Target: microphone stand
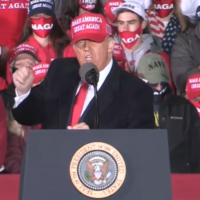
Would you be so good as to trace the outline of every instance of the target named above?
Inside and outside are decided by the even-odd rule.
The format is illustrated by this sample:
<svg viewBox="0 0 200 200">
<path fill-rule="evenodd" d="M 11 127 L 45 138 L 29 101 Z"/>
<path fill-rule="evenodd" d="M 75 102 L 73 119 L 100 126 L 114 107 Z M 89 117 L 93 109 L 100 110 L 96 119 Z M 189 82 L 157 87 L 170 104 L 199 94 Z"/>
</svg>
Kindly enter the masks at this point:
<svg viewBox="0 0 200 200">
<path fill-rule="evenodd" d="M 95 100 L 94 98 L 95 102 L 96 110 L 95 120 L 95 124 L 94 128 L 97 129 L 99 129 L 99 107 L 98 98 L 97 83 L 97 79 L 95 70 L 93 68 L 92 72 L 94 83 L 93 87 L 94 85 L 94 96 Z"/>
</svg>

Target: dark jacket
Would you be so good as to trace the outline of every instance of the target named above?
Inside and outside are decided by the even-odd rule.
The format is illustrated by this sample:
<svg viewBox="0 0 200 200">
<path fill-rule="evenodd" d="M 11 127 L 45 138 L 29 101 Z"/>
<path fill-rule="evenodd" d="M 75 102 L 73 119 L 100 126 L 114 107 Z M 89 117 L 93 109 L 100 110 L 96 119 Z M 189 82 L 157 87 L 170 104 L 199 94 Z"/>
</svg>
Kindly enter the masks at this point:
<svg viewBox="0 0 200 200">
<path fill-rule="evenodd" d="M 189 101 L 184 98 L 180 96 L 171 95 L 159 106 L 159 124 L 161 129 L 168 129 L 169 149 L 170 153 L 171 173 L 191 173 L 200 172 L 200 119 L 196 109 Z"/>
<path fill-rule="evenodd" d="M 77 89 L 80 82 L 79 71 L 80 66 L 76 58 L 67 58 L 63 59 L 58 59 L 52 62 L 46 77 L 44 81 L 38 86 L 32 89 L 30 95 L 15 109 L 13 109 L 13 116 L 20 124 L 27 125 L 31 125 L 42 124 L 42 129 L 66 129 L 71 119 L 71 113 Z M 111 70 L 99 91 L 99 114 L 100 112 L 99 127 L 103 129 L 144 128 L 145 129 L 154 128 L 153 103 L 153 93 L 149 86 L 141 80 L 124 71 L 114 60 Z M 93 98 L 80 119 L 79 122 L 85 122 L 92 130 L 94 127 L 94 120 L 96 112 L 94 98 Z"/>
<path fill-rule="evenodd" d="M 7 127 L 6 114 L 6 110 L 4 106 L 4 103 L 1 97 L 0 95 L 0 170 L 5 161 L 6 156 L 7 142 Z"/>
<path fill-rule="evenodd" d="M 190 28 L 183 33 L 179 34 L 179 36 L 177 37 L 173 46 L 171 57 L 171 67 L 172 77 L 178 94 L 185 92 L 185 87 L 188 75 L 186 74 L 188 73 L 195 68 L 199 67 L 200 65 L 200 58 L 199 54 L 200 50 L 200 40 L 196 37 L 194 29 Z"/>
</svg>

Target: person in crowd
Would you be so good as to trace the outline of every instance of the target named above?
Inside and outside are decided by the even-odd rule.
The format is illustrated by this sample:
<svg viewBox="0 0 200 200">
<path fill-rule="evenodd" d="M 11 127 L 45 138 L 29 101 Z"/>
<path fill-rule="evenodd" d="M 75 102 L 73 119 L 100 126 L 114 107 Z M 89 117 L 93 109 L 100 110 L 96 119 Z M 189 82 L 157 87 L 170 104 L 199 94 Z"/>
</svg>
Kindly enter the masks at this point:
<svg viewBox="0 0 200 200">
<path fill-rule="evenodd" d="M 184 86 L 185 80 L 185 74 L 188 73 L 196 68 L 199 68 L 200 64 L 200 58 L 199 54 L 200 50 L 200 14 L 199 16 L 200 8 L 200 4 L 196 9 L 196 21 L 198 21 L 197 25 L 193 28 L 188 28 L 185 32 L 180 34 L 176 39 L 172 50 L 171 57 L 171 69 L 173 81 L 175 85 L 176 89 L 178 95 L 184 95 L 185 91 L 185 84 Z"/>
<path fill-rule="evenodd" d="M 27 135 L 28 130 L 33 129 L 40 129 L 41 125 L 29 126 L 24 126 L 18 123 L 14 118 L 11 111 L 13 107 L 14 103 L 13 99 L 15 95 L 15 89 L 14 84 L 11 84 L 7 90 L 1 92 L 6 106 L 7 114 L 7 121 L 9 134 L 8 135 L 8 141 L 7 154 L 5 163 L 6 173 L 20 173 L 21 166 L 21 162 L 26 141 Z M 22 68 L 27 68 L 31 69 L 34 75 L 34 78 L 32 87 L 40 84 L 43 80 L 47 72 L 49 67 L 48 63 L 41 62 L 39 59 L 39 53 L 37 49 L 27 43 L 23 43 L 15 48 L 10 53 L 8 58 L 10 65 L 10 69 L 12 73 Z"/>
<path fill-rule="evenodd" d="M 80 0 L 68 0 L 67 3 L 66 7 L 64 9 L 64 13 L 62 17 L 60 18 L 61 24 L 62 27 L 67 34 L 71 37 L 71 32 L 70 28 L 72 20 L 79 15 L 90 12 L 93 13 L 98 13 L 103 14 L 103 7 L 99 0 L 95 0 L 88 2 L 90 1 Z"/>
<path fill-rule="evenodd" d="M 122 45 L 119 43 L 118 44 L 115 40 L 115 43 L 113 51 L 113 56 L 116 60 L 119 66 L 121 67 L 126 71 L 130 73 L 130 70 L 127 64 L 127 63 L 124 52 Z"/>
<path fill-rule="evenodd" d="M 161 55 L 163 57 L 167 64 L 169 70 L 170 72 L 169 60 L 169 56 L 164 52 L 162 50 L 151 35 L 152 34 L 146 34 L 145 32 L 147 28 L 147 23 L 146 14 L 144 8 L 142 5 L 135 1 L 131 1 L 130 3 L 129 1 L 122 4 L 118 7 L 114 9 L 113 8 L 113 13 L 117 16 L 118 30 L 118 34 L 121 39 L 121 43 L 124 49 L 129 68 L 132 73 L 136 73 L 138 66 L 138 64 L 143 55 L 147 54 L 148 53 L 157 53 Z M 173 87 L 172 84 L 171 82 L 171 86 Z"/>
<path fill-rule="evenodd" d="M 64 11 L 64 8 L 68 6 L 68 1 L 64 0 L 54 0 L 55 4 L 55 12 L 57 19 L 59 19 L 63 16 L 64 12 L 63 14 Z"/>
<path fill-rule="evenodd" d="M 96 113 L 94 97 L 94 90 L 93 86 L 81 81 L 79 74 L 79 70 L 83 64 L 92 63 L 96 66 L 99 72 L 99 80 L 97 85 L 99 106 L 99 129 L 124 128 L 154 128 L 153 103 L 153 95 L 150 88 L 138 78 L 131 75 L 121 68 L 113 58 L 113 50 L 115 42 L 112 35 L 112 29 L 102 14 L 86 13 L 79 16 L 72 21 L 71 28 L 74 47 L 77 58 L 70 58 L 58 59 L 52 62 L 50 69 L 44 81 L 37 87 L 31 89 L 33 78 L 32 71 L 25 68 L 18 70 L 13 74 L 13 78 L 16 89 L 15 105 L 13 111 L 14 118 L 21 124 L 30 125 L 41 123 L 43 129 L 95 129 L 94 122 Z M 80 31 L 75 31 L 81 27 Z"/>
<path fill-rule="evenodd" d="M 186 29 L 187 24 L 183 15 L 182 14 L 180 7 L 180 0 L 152 0 L 152 5 L 148 12 L 147 13 L 150 24 L 151 33 L 159 38 L 160 38 L 161 43 L 162 47 L 163 50 L 170 55 L 171 54 L 171 50 L 173 46 L 175 40 L 178 34 L 182 32 Z"/>
<path fill-rule="evenodd" d="M 186 97 L 196 108 L 200 118 L 200 69 L 196 69 L 198 70 L 195 70 L 194 74 L 190 75 L 189 76 L 187 80 L 185 94 L 186 92 Z"/>
<path fill-rule="evenodd" d="M 108 0 L 108 1 L 104 3 L 103 8 L 104 6 L 104 15 L 109 23 L 112 27 L 113 29 L 113 34 L 117 33 L 117 20 L 116 15 L 113 14 L 112 10 L 117 7 L 123 3 L 123 0 Z"/>
<path fill-rule="evenodd" d="M 167 129 L 168 133 L 169 149 L 170 155 L 171 173 L 193 173 L 200 172 L 200 120 L 197 112 L 194 106 L 186 99 L 184 97 L 173 95 L 169 85 L 170 78 L 167 67 L 165 62 L 160 55 L 154 54 L 150 54 L 143 56 L 139 63 L 138 72 L 138 76 L 147 84 L 152 88 L 152 92 L 154 96 L 154 108 L 155 124 L 156 128 L 163 129 Z"/>
<path fill-rule="evenodd" d="M 55 13 L 55 8 L 54 1 L 50 0 L 44 0 L 38 1 L 32 0 L 29 5 L 28 18 L 25 24 L 23 32 L 16 46 L 17 46 L 23 43 L 28 43 L 38 49 L 39 53 L 39 57 L 41 61 L 47 63 L 51 63 L 54 58 L 63 57 L 64 49 L 69 47 L 70 41 L 69 37 L 65 33 L 60 26 L 56 18 Z M 9 85 L 12 81 L 12 76 L 9 72 L 9 64 L 7 64 L 7 72 L 9 75 Z"/>
<path fill-rule="evenodd" d="M 70 28 L 72 20 L 76 17 L 84 13 L 98 13 L 103 14 L 104 10 L 102 4 L 98 1 L 100 0 L 94 0 L 89 3 L 88 1 L 82 0 L 68 0 L 68 4 L 65 9 L 64 14 L 61 18 L 60 21 L 61 21 L 61 25 L 64 30 L 71 39 L 71 32 Z M 70 45 L 69 48 L 66 48 L 63 55 L 65 57 L 76 57 L 75 51 L 74 50 L 73 45 Z"/>
<path fill-rule="evenodd" d="M 193 27 L 194 29 L 194 26 L 197 22 L 195 14 L 196 14 L 196 9 L 200 4 L 200 0 L 180 0 L 180 6 L 182 13 L 186 18 L 187 23 L 187 27 Z"/>
<path fill-rule="evenodd" d="M 58 22 L 58 21 L 55 16 L 55 8 L 54 1 L 50 0 L 44 0 L 44 2 L 41 0 L 39 2 L 34 0 L 30 2 L 29 7 L 29 14 L 28 12 L 29 17 L 26 22 L 23 33 L 22 34 L 20 39 L 17 44 L 19 45 L 25 42 L 28 43 L 38 49 L 40 58 L 43 62 L 51 63 L 52 60 L 58 57 L 62 57 L 64 49 L 69 45 L 70 41 L 69 37 L 64 33 Z M 48 4 L 48 6 L 45 5 Z"/>
<path fill-rule="evenodd" d="M 0 174 L 5 172 L 5 166 L 3 165 L 5 161 L 6 156 L 7 144 L 7 127 L 6 116 L 6 112 L 5 108 L 4 103 L 1 96 L 0 97 L 0 112 L 1 110 L 0 115 Z"/>
<path fill-rule="evenodd" d="M 23 0 L 25 1 L 17 0 L 11 0 L 7 1 L 3 0 L 0 0 L 1 5 L 0 10 L 0 25 L 1 29 L 0 36 L 0 91 L 5 89 L 8 87 L 9 83 L 8 84 L 9 77 L 6 72 L 7 54 L 8 56 L 9 49 L 10 49 L 15 46 L 16 42 L 19 40 L 21 32 L 22 32 L 25 22 L 27 18 L 27 9 L 29 4 L 29 0 Z"/>
</svg>

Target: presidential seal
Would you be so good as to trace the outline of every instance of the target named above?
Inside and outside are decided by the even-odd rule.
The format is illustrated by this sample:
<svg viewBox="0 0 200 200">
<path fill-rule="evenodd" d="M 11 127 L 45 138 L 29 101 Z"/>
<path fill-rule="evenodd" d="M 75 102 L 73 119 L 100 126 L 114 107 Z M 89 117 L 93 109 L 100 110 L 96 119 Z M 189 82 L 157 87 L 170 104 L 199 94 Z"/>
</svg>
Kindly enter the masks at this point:
<svg viewBox="0 0 200 200">
<path fill-rule="evenodd" d="M 90 143 L 85 145 L 78 150 L 74 155 L 71 161 L 70 166 L 70 175 L 72 182 L 78 191 L 84 195 L 93 198 L 104 198 L 114 194 L 120 189 L 125 179 L 126 175 L 126 166 L 123 158 L 119 151 L 112 146 L 105 143 L 98 142 L 94 143 Z"/>
</svg>

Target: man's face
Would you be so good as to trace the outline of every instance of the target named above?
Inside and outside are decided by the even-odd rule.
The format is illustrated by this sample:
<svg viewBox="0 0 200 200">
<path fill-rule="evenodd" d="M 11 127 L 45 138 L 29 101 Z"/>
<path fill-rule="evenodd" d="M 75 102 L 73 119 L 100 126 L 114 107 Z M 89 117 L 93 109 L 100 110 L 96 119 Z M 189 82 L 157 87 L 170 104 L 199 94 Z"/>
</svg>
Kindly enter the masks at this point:
<svg viewBox="0 0 200 200">
<path fill-rule="evenodd" d="M 74 49 L 78 60 L 81 67 L 84 63 L 85 63 L 89 62 L 94 64 L 98 69 L 100 71 L 104 69 L 110 61 L 115 43 L 112 37 L 107 37 L 103 42 L 99 43 L 93 41 L 87 40 L 81 40 L 74 44 Z"/>
<path fill-rule="evenodd" d="M 135 13 L 129 12 L 123 12 L 119 14 L 117 18 L 118 30 L 120 32 L 128 31 L 133 32 L 135 31 L 140 27 L 141 23 L 139 18 Z"/>
<path fill-rule="evenodd" d="M 27 53 L 23 53 L 19 55 L 18 55 L 16 59 L 15 60 L 14 67 L 18 69 L 24 67 L 32 68 L 33 65 L 37 64 L 37 60 L 31 55 Z"/>
<path fill-rule="evenodd" d="M 161 82 L 162 83 L 158 83 L 154 84 L 148 83 L 149 86 L 153 89 L 154 89 L 158 91 L 160 91 L 165 87 L 167 83 Z"/>
</svg>

